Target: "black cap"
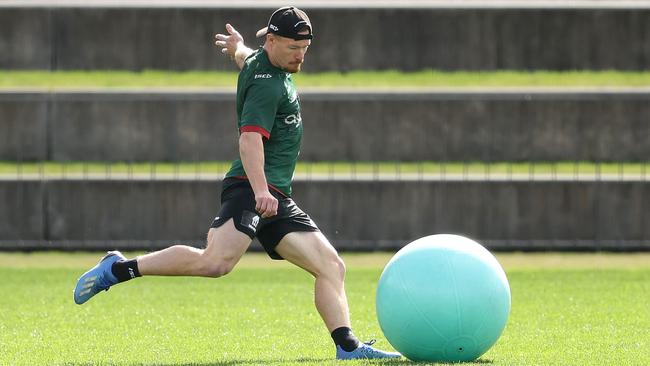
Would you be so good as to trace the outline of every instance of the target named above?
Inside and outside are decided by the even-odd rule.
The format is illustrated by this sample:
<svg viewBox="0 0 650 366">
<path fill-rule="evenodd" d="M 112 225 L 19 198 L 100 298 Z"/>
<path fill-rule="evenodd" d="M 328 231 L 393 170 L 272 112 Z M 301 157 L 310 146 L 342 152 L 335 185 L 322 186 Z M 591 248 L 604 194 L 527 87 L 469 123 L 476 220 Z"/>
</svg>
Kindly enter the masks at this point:
<svg viewBox="0 0 650 366">
<path fill-rule="evenodd" d="M 304 40 L 313 38 L 311 22 L 305 12 L 293 6 L 287 6 L 279 9 L 274 12 L 269 19 L 268 26 L 261 29 L 255 34 L 258 38 L 270 33 L 296 40 Z M 309 34 L 299 34 L 299 31 L 309 30 Z"/>
</svg>

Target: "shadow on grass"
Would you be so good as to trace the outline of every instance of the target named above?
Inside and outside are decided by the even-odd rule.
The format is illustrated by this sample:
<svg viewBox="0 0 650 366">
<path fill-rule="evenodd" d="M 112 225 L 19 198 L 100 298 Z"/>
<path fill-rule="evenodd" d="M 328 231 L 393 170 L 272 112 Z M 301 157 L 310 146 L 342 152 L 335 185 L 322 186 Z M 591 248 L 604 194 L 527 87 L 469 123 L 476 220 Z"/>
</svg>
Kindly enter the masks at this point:
<svg viewBox="0 0 650 366">
<path fill-rule="evenodd" d="M 437 365 L 464 365 L 487 364 L 492 364 L 494 360 L 482 359 L 478 359 L 473 361 L 463 362 L 458 362 L 454 363 L 448 362 L 447 363 L 441 362 L 414 361 L 409 360 L 404 358 L 405 359 L 391 360 L 369 360 L 366 362 L 376 365 Z"/>
<path fill-rule="evenodd" d="M 252 365 L 277 365 L 290 364 L 311 363 L 330 364 L 337 361 L 331 358 L 300 358 L 292 360 L 286 359 L 244 359 L 225 361 L 219 361 L 212 363 L 184 363 L 162 364 L 155 364 L 158 366 L 229 366 Z M 484 364 L 492 364 L 494 360 L 482 359 L 478 359 L 470 362 L 454 363 L 443 363 L 419 362 L 411 361 L 407 359 L 391 360 L 384 360 L 378 359 L 376 360 L 365 360 L 368 364 L 379 365 L 384 365 L 388 366 L 393 365 L 461 365 Z M 131 364 L 131 366 L 139 366 L 142 364 Z"/>
<path fill-rule="evenodd" d="M 160 364 L 156 364 L 156 366 L 229 366 L 252 365 L 278 365 L 299 363 L 325 363 L 333 360 L 328 358 L 300 358 L 296 359 L 242 359 L 223 361 L 217 361 L 210 363 L 180 363 Z M 133 364 L 129 366 L 142 366 L 139 364 Z"/>
<path fill-rule="evenodd" d="M 274 365 L 297 364 L 305 363 L 316 364 L 333 364 L 331 363 L 341 364 L 333 358 L 299 358 L 297 359 L 243 359 L 224 361 L 219 361 L 208 363 L 201 362 L 199 363 L 156 363 L 152 364 L 134 363 L 128 363 L 127 366 L 142 366 L 146 365 L 167 366 L 230 366 L 253 365 Z M 470 362 L 448 363 L 424 362 L 415 362 L 404 358 L 396 360 L 383 360 L 379 359 L 373 360 L 358 360 L 364 362 L 364 364 L 392 366 L 391 365 L 433 365 L 437 366 L 446 365 L 462 365 L 485 364 L 492 364 L 494 360 L 482 359 L 478 359 Z M 94 365 L 94 363 L 66 363 L 63 365 L 72 366 L 85 366 Z"/>
</svg>

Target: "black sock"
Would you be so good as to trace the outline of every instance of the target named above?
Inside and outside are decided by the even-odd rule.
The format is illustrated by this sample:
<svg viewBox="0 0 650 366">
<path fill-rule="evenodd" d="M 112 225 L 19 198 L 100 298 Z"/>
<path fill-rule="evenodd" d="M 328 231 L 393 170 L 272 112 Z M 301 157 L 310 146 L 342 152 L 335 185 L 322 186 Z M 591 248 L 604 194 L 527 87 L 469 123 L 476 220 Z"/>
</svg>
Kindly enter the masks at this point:
<svg viewBox="0 0 650 366">
<path fill-rule="evenodd" d="M 118 283 L 130 280 L 137 277 L 140 277 L 141 275 L 139 271 L 136 258 L 131 260 L 119 261 L 114 263 L 111 269 L 114 276 L 118 279 Z"/>
<path fill-rule="evenodd" d="M 344 351 L 349 352 L 355 350 L 359 345 L 359 341 L 350 328 L 346 327 L 339 327 L 332 332 L 331 335 L 336 345 L 340 346 Z"/>
</svg>

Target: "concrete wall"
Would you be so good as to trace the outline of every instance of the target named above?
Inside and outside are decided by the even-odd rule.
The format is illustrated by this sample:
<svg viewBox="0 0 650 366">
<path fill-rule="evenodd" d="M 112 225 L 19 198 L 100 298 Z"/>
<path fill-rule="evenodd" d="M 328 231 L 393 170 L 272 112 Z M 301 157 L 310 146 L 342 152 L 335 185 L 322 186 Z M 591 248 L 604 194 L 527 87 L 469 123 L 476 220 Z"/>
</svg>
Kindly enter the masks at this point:
<svg viewBox="0 0 650 366">
<path fill-rule="evenodd" d="M 571 182 L 559 181 L 537 182 L 494 181 L 488 182 L 420 181 L 368 182 L 364 181 L 330 182 L 303 182 L 295 182 L 295 199 L 315 220 L 337 248 L 345 250 L 380 249 L 396 249 L 416 238 L 435 233 L 458 233 L 478 239 L 494 249 L 605 249 L 622 250 L 650 248 L 650 228 L 647 224 L 650 210 L 650 182 Z M 31 248 L 101 249 L 116 248 L 160 248 L 176 243 L 202 244 L 207 229 L 218 209 L 220 181 L 0 181 L 0 195 L 6 204 L 0 205 L 0 249 Z"/>
<path fill-rule="evenodd" d="M 301 98 L 305 133 L 301 155 L 301 161 L 343 160 L 360 161 L 441 161 L 546 161 L 569 160 L 610 161 L 647 161 L 650 154 L 650 93 L 644 92 L 478 92 L 432 93 L 303 93 Z M 237 156 L 236 116 L 233 93 L 118 93 L 0 93 L 0 160 L 109 161 L 171 161 L 230 160 Z"/>
<path fill-rule="evenodd" d="M 477 9 L 424 8 L 404 9 L 376 8 L 368 9 L 306 8 L 314 25 L 316 37 L 308 55 L 306 71 L 395 69 L 404 70 L 437 69 L 448 70 L 545 69 L 552 70 L 597 69 L 644 70 L 650 66 L 650 9 Z M 64 70 L 73 69 L 170 69 L 174 70 L 207 69 L 233 70 L 233 66 L 213 48 L 213 35 L 223 30 L 226 22 L 234 24 L 244 36 L 248 45 L 255 47 L 261 43 L 254 38 L 255 31 L 266 24 L 272 9 L 252 8 L 148 8 L 0 7 L 0 68 Z"/>
<path fill-rule="evenodd" d="M 541 161 L 574 160 L 613 161 L 647 160 L 650 155 L 650 119 L 650 93 L 577 93 L 565 92 L 533 93 L 471 92 L 443 93 L 413 94 L 334 94 L 326 96 L 304 95 L 305 142 L 301 158 L 308 160 L 389 160 L 414 161 L 430 160 L 473 161 Z M 323 140 L 328 143 L 314 143 Z"/>
<path fill-rule="evenodd" d="M 226 94 L 110 93 L 17 93 L 13 94 L 0 94 L 0 160 L 107 161 L 174 161 L 229 160 L 237 155 L 236 113 L 234 103 L 234 95 Z"/>
<path fill-rule="evenodd" d="M 48 95 L 40 95 L 26 98 L 21 95 L 11 94 L 0 94 L 0 160 L 12 160 L 19 161 L 42 160 L 47 159 L 50 142 L 48 138 L 49 127 L 51 123 L 52 117 L 49 113 L 50 106 Z"/>
<path fill-rule="evenodd" d="M 45 207 L 48 201 L 48 197 L 44 183 L 39 181 L 12 181 L 0 180 L 0 249 L 6 241 L 11 245 L 16 245 L 23 241 L 32 242 L 36 242 L 43 246 L 47 245 L 43 242 L 48 236 L 47 220 L 45 212 Z"/>
</svg>

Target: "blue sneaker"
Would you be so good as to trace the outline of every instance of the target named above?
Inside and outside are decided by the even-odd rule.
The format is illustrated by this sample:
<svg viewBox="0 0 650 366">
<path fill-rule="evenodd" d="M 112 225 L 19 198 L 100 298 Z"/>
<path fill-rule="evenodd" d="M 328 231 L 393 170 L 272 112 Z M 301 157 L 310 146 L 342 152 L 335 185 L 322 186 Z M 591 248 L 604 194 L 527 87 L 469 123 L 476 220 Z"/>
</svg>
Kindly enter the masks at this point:
<svg viewBox="0 0 650 366">
<path fill-rule="evenodd" d="M 337 345 L 336 359 L 342 360 L 365 359 L 395 359 L 403 357 L 400 353 L 392 352 L 387 352 L 376 349 L 371 346 L 375 343 L 375 340 L 371 340 L 370 342 L 365 343 L 361 343 L 359 347 L 352 351 L 348 352 L 344 351 L 341 347 Z"/>
<path fill-rule="evenodd" d="M 74 299 L 75 303 L 80 305 L 86 302 L 96 294 L 103 290 L 108 290 L 113 285 L 117 284 L 118 282 L 117 278 L 113 275 L 111 268 L 114 263 L 120 260 L 127 260 L 119 251 L 110 251 L 101 259 L 97 265 L 85 273 L 79 278 L 74 291 Z"/>
</svg>

